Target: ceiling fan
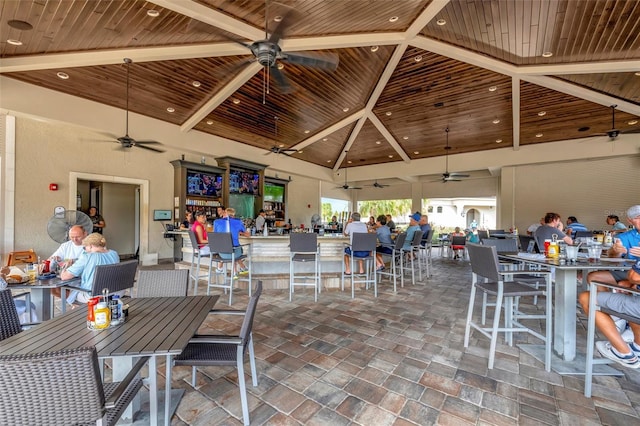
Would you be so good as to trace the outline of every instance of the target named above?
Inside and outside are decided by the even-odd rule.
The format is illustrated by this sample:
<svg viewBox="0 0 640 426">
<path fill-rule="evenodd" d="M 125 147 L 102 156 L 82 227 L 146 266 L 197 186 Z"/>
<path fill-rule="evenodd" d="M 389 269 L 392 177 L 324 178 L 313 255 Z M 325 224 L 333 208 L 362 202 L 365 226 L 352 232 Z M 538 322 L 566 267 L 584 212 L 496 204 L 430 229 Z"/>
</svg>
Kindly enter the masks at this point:
<svg viewBox="0 0 640 426">
<path fill-rule="evenodd" d="M 461 181 L 460 177 L 461 178 L 471 177 L 467 174 L 455 173 L 450 173 L 448 170 L 448 155 L 451 148 L 449 145 L 449 141 L 448 137 L 449 133 L 449 129 L 448 126 L 445 130 L 446 134 L 446 138 L 445 155 L 445 171 L 442 175 L 441 180 L 444 183 L 451 181 Z"/>
<path fill-rule="evenodd" d="M 130 70 L 130 66 L 133 61 L 129 58 L 124 58 L 124 62 L 126 65 L 127 70 L 126 83 L 126 118 L 125 135 L 115 139 L 121 144 L 121 149 L 125 150 L 134 147 L 136 147 L 159 153 L 166 152 L 162 149 L 153 147 L 148 145 L 161 145 L 161 143 L 153 140 L 145 140 L 139 141 L 129 136 L 129 90 Z"/>
<path fill-rule="evenodd" d="M 389 186 L 391 185 L 386 184 L 382 184 L 380 183 L 376 180 L 371 186 L 375 188 L 384 188 Z"/>
<path fill-rule="evenodd" d="M 276 144 L 269 148 L 267 152 L 263 155 L 269 155 L 273 153 L 278 154 L 286 154 L 290 152 L 298 152 L 298 149 L 289 148 L 285 148 L 283 144 Z M 274 139 L 278 139 L 278 130 L 277 123 L 279 118 L 276 115 L 274 118 Z"/>
<path fill-rule="evenodd" d="M 609 136 L 610 140 L 614 140 L 622 133 L 628 134 L 631 133 L 640 133 L 640 128 L 636 129 L 620 130 L 615 127 L 615 112 L 617 105 L 614 104 L 610 106 L 612 113 L 612 125 L 611 129 L 603 133 L 597 134 L 593 136 L 605 136 L 603 135 Z"/>
<path fill-rule="evenodd" d="M 348 168 L 346 166 L 344 169 L 345 179 L 345 181 L 343 185 L 335 187 L 337 188 L 335 189 L 342 189 L 346 190 L 353 189 L 362 189 L 362 187 L 353 186 L 348 184 L 347 176 L 347 172 Z M 346 156 L 348 152 L 349 151 L 344 151 L 345 153 L 345 158 L 344 160 L 346 164 L 347 160 Z"/>
<path fill-rule="evenodd" d="M 265 74 L 265 83 L 263 93 L 263 103 L 265 103 L 265 94 L 269 94 L 269 75 L 272 75 L 283 93 L 289 93 L 292 89 L 281 69 L 283 67 L 278 65 L 278 61 L 331 71 L 335 71 L 338 67 L 339 59 L 338 55 L 331 53 L 293 52 L 286 52 L 281 49 L 279 43 L 287 28 L 294 22 L 296 14 L 293 8 L 280 17 L 279 24 L 272 30 L 270 36 L 268 27 L 269 17 L 269 1 L 265 0 L 265 39 L 249 43 L 230 37 L 226 33 L 220 34 L 224 37 L 249 49 L 254 57 L 252 61 L 257 61 L 263 66 Z"/>
</svg>

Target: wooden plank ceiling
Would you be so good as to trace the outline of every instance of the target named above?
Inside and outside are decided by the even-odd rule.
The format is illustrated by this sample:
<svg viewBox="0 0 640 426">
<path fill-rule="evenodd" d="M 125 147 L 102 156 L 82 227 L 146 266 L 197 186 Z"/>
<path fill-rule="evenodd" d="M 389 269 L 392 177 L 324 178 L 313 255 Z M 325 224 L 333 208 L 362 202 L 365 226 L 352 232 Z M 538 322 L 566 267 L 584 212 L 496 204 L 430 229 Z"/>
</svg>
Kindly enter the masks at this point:
<svg viewBox="0 0 640 426">
<path fill-rule="evenodd" d="M 360 0 L 282 0 L 266 2 L 250 0 L 143 1 L 139 0 L 0 0 L 0 72 L 8 77 L 123 109 L 126 105 L 126 57 L 134 59 L 130 69 L 129 110 L 180 126 L 185 132 L 192 129 L 270 151 L 272 147 L 297 149 L 292 157 L 331 169 L 407 161 L 444 155 L 446 127 L 453 154 L 598 136 L 606 144 L 612 124 L 611 104 L 617 104 L 615 128 L 628 133 L 640 131 L 640 1 L 626 0 L 538 0 L 522 1 L 416 0 L 412 1 Z M 265 16 L 268 34 L 281 31 L 281 51 L 339 58 L 335 71 L 278 60 L 280 71 L 259 65 L 246 46 L 265 37 Z M 283 75 L 289 87 L 280 86 L 277 73 Z"/>
</svg>

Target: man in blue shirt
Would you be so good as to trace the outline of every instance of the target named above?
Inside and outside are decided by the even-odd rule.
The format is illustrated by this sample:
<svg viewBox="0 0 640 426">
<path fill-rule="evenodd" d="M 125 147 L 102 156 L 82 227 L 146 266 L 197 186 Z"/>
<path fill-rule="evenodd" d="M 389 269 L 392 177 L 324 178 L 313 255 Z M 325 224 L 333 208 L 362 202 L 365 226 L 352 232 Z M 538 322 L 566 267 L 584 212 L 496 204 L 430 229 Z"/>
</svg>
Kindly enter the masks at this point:
<svg viewBox="0 0 640 426">
<path fill-rule="evenodd" d="M 619 234 L 615 237 L 615 242 L 608 252 L 609 257 L 624 257 L 635 261 L 640 260 L 640 205 L 631 206 L 627 211 L 627 220 L 634 227 L 630 230 Z M 587 278 L 589 282 L 593 281 L 611 284 L 616 284 L 626 279 L 626 271 L 596 271 L 589 273 Z"/>
<path fill-rule="evenodd" d="M 404 244 L 402 248 L 405 251 L 411 251 L 411 249 L 415 232 L 420 230 L 419 222 L 422 216 L 419 211 L 409 216 L 410 220 L 410 224 L 406 231 L 406 239 Z"/>
<path fill-rule="evenodd" d="M 227 208 L 223 217 L 214 221 L 214 232 L 227 232 L 231 233 L 232 240 L 234 248 L 234 254 L 236 257 L 242 255 L 242 248 L 239 242 L 239 235 L 250 236 L 250 232 L 246 231 L 243 222 L 239 219 L 235 218 L 235 209 L 231 208 Z M 248 270 L 241 259 L 235 262 L 237 265 L 237 272 L 241 274 L 248 274 Z M 219 253 L 220 257 L 224 259 L 231 259 L 231 253 Z M 221 269 L 220 264 L 218 269 Z"/>
<path fill-rule="evenodd" d="M 575 238 L 576 232 L 579 231 L 588 231 L 588 228 L 584 225 L 580 223 L 579 222 L 575 216 L 569 216 L 567 219 L 566 223 L 567 225 L 566 234 L 572 236 L 570 237 Z"/>
</svg>

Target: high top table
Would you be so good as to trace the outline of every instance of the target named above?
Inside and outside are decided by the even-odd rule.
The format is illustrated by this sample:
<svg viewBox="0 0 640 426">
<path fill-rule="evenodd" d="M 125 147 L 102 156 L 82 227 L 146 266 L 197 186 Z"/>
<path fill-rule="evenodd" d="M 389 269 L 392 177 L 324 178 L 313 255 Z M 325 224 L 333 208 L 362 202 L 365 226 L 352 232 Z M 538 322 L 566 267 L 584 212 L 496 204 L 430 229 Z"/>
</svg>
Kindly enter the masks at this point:
<svg viewBox="0 0 640 426">
<path fill-rule="evenodd" d="M 544 258 L 544 254 L 519 253 L 517 254 L 500 254 L 500 258 L 514 261 L 527 263 L 555 269 L 554 294 L 554 325 L 553 345 L 554 351 L 557 356 L 552 358 L 552 368 L 560 374 L 584 374 L 584 367 L 583 356 L 576 360 L 576 333 L 577 273 L 580 269 L 583 274 L 583 284 L 586 283 L 586 275 L 590 272 L 596 270 L 629 270 L 634 262 L 619 258 L 601 258 L 599 262 L 591 263 L 581 256 L 576 263 L 562 263 L 557 259 Z M 524 351 L 527 345 L 522 345 Z M 535 345 L 529 345 L 534 349 Z"/>
<path fill-rule="evenodd" d="M 181 297 L 123 299 L 129 306 L 129 315 L 124 323 L 104 330 L 89 330 L 86 325 L 87 306 L 79 307 L 0 342 L 0 355 L 38 353 L 89 346 L 95 346 L 100 359 L 113 358 L 113 381 L 123 379 L 131 368 L 134 357 L 149 356 L 150 424 L 158 425 L 157 357 L 166 356 L 166 371 L 164 425 L 170 425 L 171 387 L 171 371 L 172 357 L 181 353 L 218 300 L 218 296 L 188 296 Z"/>
</svg>

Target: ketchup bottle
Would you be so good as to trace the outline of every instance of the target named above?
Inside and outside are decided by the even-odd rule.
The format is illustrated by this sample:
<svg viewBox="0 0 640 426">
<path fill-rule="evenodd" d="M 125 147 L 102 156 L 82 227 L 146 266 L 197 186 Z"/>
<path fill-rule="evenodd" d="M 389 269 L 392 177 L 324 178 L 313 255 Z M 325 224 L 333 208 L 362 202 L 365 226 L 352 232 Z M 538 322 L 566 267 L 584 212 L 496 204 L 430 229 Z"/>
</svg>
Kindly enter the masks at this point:
<svg viewBox="0 0 640 426">
<path fill-rule="evenodd" d="M 99 301 L 99 297 L 94 297 L 90 299 L 89 300 L 87 304 L 87 328 L 90 329 L 94 329 L 95 327 L 95 312 L 94 314 L 95 307 Z"/>
</svg>

